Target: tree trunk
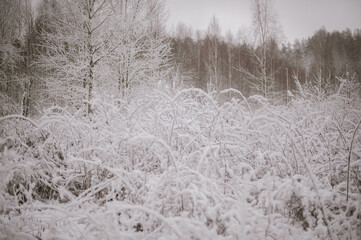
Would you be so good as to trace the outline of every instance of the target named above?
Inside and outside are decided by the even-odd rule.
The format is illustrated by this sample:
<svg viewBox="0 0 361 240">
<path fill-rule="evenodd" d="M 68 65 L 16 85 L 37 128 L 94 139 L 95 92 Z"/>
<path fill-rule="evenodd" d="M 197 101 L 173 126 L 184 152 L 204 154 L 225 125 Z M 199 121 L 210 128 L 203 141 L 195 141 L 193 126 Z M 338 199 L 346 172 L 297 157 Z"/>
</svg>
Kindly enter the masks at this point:
<svg viewBox="0 0 361 240">
<path fill-rule="evenodd" d="M 88 4 L 88 21 L 87 25 L 88 35 L 87 39 L 88 41 L 88 55 L 89 59 L 88 74 L 88 90 L 87 109 L 87 113 L 90 114 L 92 113 L 91 103 L 92 97 L 93 83 L 94 75 L 93 71 L 94 67 L 94 58 L 93 54 L 94 54 L 93 50 L 92 37 L 92 31 L 93 33 L 92 24 L 93 11 L 94 3 L 96 1 L 89 1 Z"/>
</svg>

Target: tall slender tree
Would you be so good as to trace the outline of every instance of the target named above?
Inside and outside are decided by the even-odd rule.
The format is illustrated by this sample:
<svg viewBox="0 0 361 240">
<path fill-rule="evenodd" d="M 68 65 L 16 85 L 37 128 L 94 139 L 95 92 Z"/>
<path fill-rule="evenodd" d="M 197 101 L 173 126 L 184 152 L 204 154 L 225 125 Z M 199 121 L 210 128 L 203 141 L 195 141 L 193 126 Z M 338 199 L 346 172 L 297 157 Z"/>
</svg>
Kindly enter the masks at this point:
<svg viewBox="0 0 361 240">
<path fill-rule="evenodd" d="M 164 78 L 169 62 L 168 56 L 170 55 L 170 44 L 166 36 L 165 27 L 166 19 L 162 3 L 157 0 L 138 0 L 130 1 L 126 0 L 117 5 L 113 3 L 114 18 L 117 23 L 111 27 L 118 34 L 112 40 L 114 44 L 121 43 L 120 46 L 113 51 L 108 59 L 107 63 L 116 80 L 118 92 L 123 97 L 127 95 L 131 86 L 133 86 L 150 83 L 157 79 Z"/>
<path fill-rule="evenodd" d="M 93 96 L 94 80 L 102 74 L 101 69 L 99 65 L 106 56 L 118 46 L 108 45 L 108 43 L 113 36 L 111 32 L 103 30 L 106 22 L 110 20 L 111 12 L 110 4 L 108 0 L 96 0 L 56 1 L 44 1 L 38 21 L 39 38 L 38 49 L 39 54 L 38 61 L 38 66 L 46 72 L 45 78 L 45 82 L 54 101 L 60 104 L 68 104 L 71 102 L 77 105 L 86 100 L 87 112 L 91 114 L 91 101 Z"/>
<path fill-rule="evenodd" d="M 208 57 L 207 68 L 209 76 L 208 90 L 210 91 L 215 90 L 219 90 L 220 86 L 220 76 L 219 63 L 220 65 L 219 56 L 219 45 L 221 30 L 219 25 L 219 21 L 214 14 L 210 21 L 207 31 L 207 36 L 209 40 Z"/>
<path fill-rule="evenodd" d="M 227 66 L 228 68 L 228 76 L 227 87 L 230 88 L 232 87 L 232 79 L 233 67 L 232 50 L 234 48 L 233 43 L 234 45 L 234 41 L 233 37 L 232 32 L 228 31 L 226 35 L 227 50 L 228 60 Z"/>
<path fill-rule="evenodd" d="M 268 97 L 270 90 L 274 83 L 274 79 L 272 77 L 272 73 L 268 50 L 272 43 L 278 39 L 277 35 L 281 34 L 281 32 L 277 20 L 275 12 L 273 8 L 271 0 L 254 0 L 252 7 L 252 23 L 253 21 L 252 29 L 254 40 L 249 44 L 253 47 L 250 48 L 250 53 L 254 60 L 257 66 L 257 70 L 254 72 L 250 71 L 243 66 L 239 66 L 238 69 L 240 71 L 249 79 L 256 90 L 261 93 L 264 97 Z"/>
</svg>

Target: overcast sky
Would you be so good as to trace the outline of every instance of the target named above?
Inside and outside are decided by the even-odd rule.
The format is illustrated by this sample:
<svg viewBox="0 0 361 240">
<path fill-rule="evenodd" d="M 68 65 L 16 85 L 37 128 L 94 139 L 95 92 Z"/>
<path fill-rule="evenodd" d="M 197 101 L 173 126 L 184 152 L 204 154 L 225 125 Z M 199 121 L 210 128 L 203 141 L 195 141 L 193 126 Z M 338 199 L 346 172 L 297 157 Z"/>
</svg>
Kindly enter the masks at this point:
<svg viewBox="0 0 361 240">
<path fill-rule="evenodd" d="M 278 15 L 278 19 L 281 25 L 286 41 L 293 42 L 296 38 L 300 39 L 310 37 L 319 29 L 323 26 L 329 31 L 350 29 L 353 30 L 357 28 L 361 29 L 361 0 L 273 0 L 273 5 Z M 194 30 L 206 30 L 213 13 L 217 17 L 222 28 L 222 34 L 229 30 L 236 34 L 239 29 L 246 28 L 251 24 L 251 0 L 165 0 L 169 15 L 168 29 L 172 31 L 179 21 L 191 26 Z"/>
</svg>

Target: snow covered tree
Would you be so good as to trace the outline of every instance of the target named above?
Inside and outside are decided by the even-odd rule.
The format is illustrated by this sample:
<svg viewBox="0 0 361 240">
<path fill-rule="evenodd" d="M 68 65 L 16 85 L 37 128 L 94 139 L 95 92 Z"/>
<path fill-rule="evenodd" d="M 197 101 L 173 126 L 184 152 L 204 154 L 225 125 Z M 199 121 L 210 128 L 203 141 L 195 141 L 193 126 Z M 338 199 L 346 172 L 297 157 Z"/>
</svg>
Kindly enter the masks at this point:
<svg viewBox="0 0 361 240">
<path fill-rule="evenodd" d="M 234 43 L 234 38 L 231 31 L 228 31 L 226 34 L 227 51 L 228 59 L 227 66 L 228 70 L 227 79 L 228 77 L 227 85 L 226 83 L 227 88 L 231 88 L 232 86 L 232 77 L 233 67 L 232 50 Z"/>
<path fill-rule="evenodd" d="M 39 16 L 38 23 L 40 34 L 38 66 L 44 70 L 47 74 L 44 80 L 51 97 L 58 104 L 74 104 L 77 106 L 85 101 L 87 105 L 87 112 L 91 113 L 91 106 L 90 102 L 93 97 L 94 80 L 99 78 L 102 73 L 100 65 L 102 59 L 103 59 L 118 46 L 108 44 L 113 36 L 112 31 L 107 31 L 104 28 L 112 13 L 110 2 L 106 0 L 101 1 L 95 0 L 57 1 L 43 1 L 43 13 Z"/>
<path fill-rule="evenodd" d="M 31 2 L 28 0 L 0 0 L 0 96 L 3 107 L 0 110 L 1 114 L 6 111 L 3 109 L 7 106 L 17 105 L 15 112 L 22 112 L 22 114 L 27 115 L 28 100 L 29 88 L 31 80 L 29 76 L 30 72 L 29 70 L 30 60 L 32 53 L 30 49 L 31 45 L 29 40 L 29 36 L 33 28 L 33 12 L 31 6 Z M 14 110 L 9 111 L 14 113 Z"/>
<path fill-rule="evenodd" d="M 156 0 L 149 1 L 145 0 L 127 1 L 117 1 L 113 6 L 114 16 L 114 20 L 117 24 L 111 27 L 118 34 L 112 39 L 114 45 L 121 44 L 110 55 L 107 61 L 107 64 L 112 75 L 112 88 L 107 90 L 118 89 L 114 94 L 124 97 L 129 93 L 130 87 L 154 82 L 154 80 L 159 80 L 163 78 L 168 68 L 168 57 L 170 53 L 170 45 L 167 39 L 165 31 L 165 16 L 162 3 Z"/>
<path fill-rule="evenodd" d="M 243 73 L 252 83 L 252 84 L 257 91 L 261 93 L 264 97 L 268 97 L 271 88 L 274 83 L 274 79 L 272 77 L 272 71 L 270 63 L 269 55 L 269 51 L 270 47 L 276 43 L 277 36 L 280 32 L 275 12 L 273 8 L 271 0 L 254 0 L 252 8 L 252 23 L 253 21 L 252 30 L 254 39 L 250 49 L 250 53 L 253 57 L 257 67 L 257 71 L 252 72 L 245 68 L 241 66 L 239 67 L 239 71 Z"/>
<path fill-rule="evenodd" d="M 219 67 L 220 63 L 219 56 L 219 44 L 221 31 L 218 20 L 215 15 L 214 17 L 213 15 L 209 24 L 207 32 L 207 37 L 208 37 L 210 41 L 208 42 L 210 43 L 208 51 L 209 51 L 207 70 L 208 70 L 209 76 L 208 90 L 219 90 L 220 86 L 220 71 Z"/>
<path fill-rule="evenodd" d="M 106 95 L 117 94 L 124 95 L 131 84 L 138 82 L 144 82 L 147 77 L 154 76 L 162 65 L 169 51 L 169 45 L 165 40 L 163 31 L 164 19 L 162 15 L 162 4 L 157 1 L 147 1 L 143 0 L 133 1 L 94 0 L 61 1 L 43 2 L 47 6 L 44 13 L 39 20 L 41 22 L 39 50 L 40 54 L 38 66 L 46 71 L 47 75 L 44 81 L 51 97 L 51 102 L 62 105 L 70 104 L 79 107 L 86 101 L 87 113 L 92 113 L 91 102 L 95 93 L 99 94 L 106 93 Z"/>
</svg>

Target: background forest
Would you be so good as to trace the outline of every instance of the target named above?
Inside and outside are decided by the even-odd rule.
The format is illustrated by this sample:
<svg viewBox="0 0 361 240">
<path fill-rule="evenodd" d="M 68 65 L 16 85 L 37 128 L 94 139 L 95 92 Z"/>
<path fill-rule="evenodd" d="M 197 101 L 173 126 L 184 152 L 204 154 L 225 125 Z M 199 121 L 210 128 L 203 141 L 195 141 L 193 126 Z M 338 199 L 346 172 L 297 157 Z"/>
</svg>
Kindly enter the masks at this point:
<svg viewBox="0 0 361 240">
<path fill-rule="evenodd" d="M 0 0 L 0 239 L 50 239 L 54 240 L 69 239 L 360 239 L 361 230 L 361 30 L 328 31 L 321 27 L 312 37 L 285 44 L 275 10 L 269 0 L 252 0 L 252 26 L 235 36 L 228 32 L 223 34 L 216 16 L 211 18 L 207 32 L 195 31 L 181 23 L 172 31 L 166 30 L 167 16 L 164 2 L 156 0 L 39 0 L 36 8 L 31 0 Z"/>
<path fill-rule="evenodd" d="M 282 33 L 271 5 L 255 5 L 252 10 L 254 14 L 253 25 L 247 32 L 241 33 L 236 37 L 229 31 L 223 36 L 216 15 L 211 19 L 207 32 L 194 31 L 180 22 L 171 35 L 165 31 L 166 16 L 163 4 L 156 1 L 106 1 L 97 5 L 96 1 L 73 3 L 51 0 L 40 2 L 35 10 L 30 1 L 11 1 L 1 0 L 0 66 L 0 93 L 3 103 L 1 114 L 22 111 L 23 115 L 36 114 L 45 107 L 56 105 L 77 107 L 92 100 L 94 94 L 105 95 L 121 98 L 129 94 L 132 86 L 151 86 L 160 81 L 173 86 L 200 88 L 208 92 L 232 88 L 240 90 L 246 97 L 257 93 L 266 97 L 286 101 L 288 91 L 295 90 L 297 80 L 302 84 L 318 82 L 325 89 L 339 83 L 338 77 L 360 82 L 361 68 L 361 30 L 353 31 L 349 30 L 329 32 L 322 27 L 312 37 L 285 44 L 281 42 Z M 266 16 L 257 22 L 257 14 Z"/>
<path fill-rule="evenodd" d="M 341 32 L 335 31 L 331 33 L 322 28 L 311 37 L 307 39 L 297 40 L 292 44 L 280 44 L 277 35 L 269 35 L 265 45 L 266 73 L 269 84 L 270 96 L 280 94 L 286 97 L 285 91 L 296 89 L 295 78 L 302 83 L 322 81 L 322 87 L 338 84 L 337 77 L 354 79 L 360 82 L 361 42 L 361 30 L 353 32 L 348 29 Z M 193 38 L 192 29 L 182 24 L 178 25 L 174 36 L 171 40 L 174 58 L 179 71 L 185 81 L 189 81 L 190 85 L 199 87 L 206 90 L 210 79 L 218 78 L 217 89 L 235 88 L 241 90 L 245 95 L 260 94 L 265 95 L 265 91 L 257 88 L 259 75 L 260 59 L 262 47 L 249 42 L 242 36 L 236 38 L 229 31 L 223 37 L 215 16 L 211 22 L 206 33 L 195 32 L 196 38 Z"/>
</svg>

